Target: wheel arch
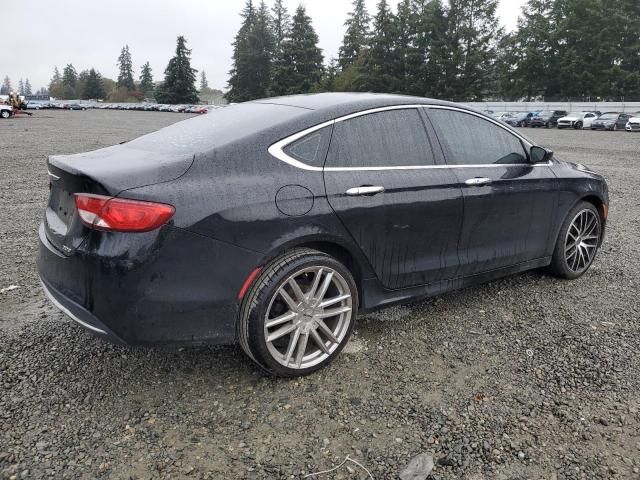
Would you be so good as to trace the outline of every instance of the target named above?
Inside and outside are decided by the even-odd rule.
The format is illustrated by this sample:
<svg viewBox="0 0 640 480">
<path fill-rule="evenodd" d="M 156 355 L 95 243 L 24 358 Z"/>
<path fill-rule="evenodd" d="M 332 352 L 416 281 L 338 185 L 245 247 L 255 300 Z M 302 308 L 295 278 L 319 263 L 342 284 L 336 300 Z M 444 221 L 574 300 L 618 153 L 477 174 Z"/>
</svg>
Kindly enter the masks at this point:
<svg viewBox="0 0 640 480">
<path fill-rule="evenodd" d="M 605 204 L 602 198 L 596 195 L 587 195 L 583 197 L 578 201 L 584 201 L 593 204 L 596 208 L 599 214 L 601 221 L 603 225 L 606 223 L 607 215 Z"/>
<path fill-rule="evenodd" d="M 353 276 L 358 290 L 359 303 L 362 304 L 364 280 L 370 278 L 373 274 L 368 263 L 356 247 L 338 239 L 325 237 L 312 237 L 302 238 L 280 245 L 272 250 L 269 254 L 265 256 L 263 264 L 267 264 L 277 257 L 283 254 L 293 248 L 310 248 L 328 254 L 344 264 Z"/>
</svg>

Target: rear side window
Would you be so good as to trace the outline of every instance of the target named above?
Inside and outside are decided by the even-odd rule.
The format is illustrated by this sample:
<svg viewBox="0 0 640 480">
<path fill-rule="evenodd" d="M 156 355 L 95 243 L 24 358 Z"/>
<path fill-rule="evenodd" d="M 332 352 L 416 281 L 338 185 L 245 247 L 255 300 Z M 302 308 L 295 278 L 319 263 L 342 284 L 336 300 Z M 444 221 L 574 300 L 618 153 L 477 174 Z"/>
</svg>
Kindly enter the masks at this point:
<svg viewBox="0 0 640 480">
<path fill-rule="evenodd" d="M 420 113 L 415 109 L 400 109 L 368 114 L 335 123 L 326 166 L 331 167 L 389 167 L 434 165 L 434 158 L 430 143 Z"/>
<path fill-rule="evenodd" d="M 319 167 L 323 167 L 326 158 L 327 150 L 331 136 L 331 126 L 328 126 L 307 135 L 297 140 L 286 146 L 283 150 L 287 155 L 297 160 L 310 166 Z"/>
<path fill-rule="evenodd" d="M 506 130 L 485 119 L 469 114 L 456 111 L 440 109 L 429 109 L 428 114 L 444 147 L 448 152 L 448 163 L 456 165 L 514 164 L 527 163 L 527 155 L 519 138 Z"/>
</svg>

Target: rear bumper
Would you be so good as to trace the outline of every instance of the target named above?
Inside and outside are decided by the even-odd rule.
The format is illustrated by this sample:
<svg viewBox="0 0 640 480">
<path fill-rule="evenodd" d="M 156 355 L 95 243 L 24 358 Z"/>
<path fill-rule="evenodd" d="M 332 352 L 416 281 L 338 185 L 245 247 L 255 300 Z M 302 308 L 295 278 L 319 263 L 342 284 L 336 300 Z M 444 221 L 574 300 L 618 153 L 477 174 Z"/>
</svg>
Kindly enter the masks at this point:
<svg viewBox="0 0 640 480">
<path fill-rule="evenodd" d="M 43 225 L 39 228 L 40 248 L 37 262 L 38 270 L 46 294 L 57 307 L 90 332 L 109 341 L 126 344 L 162 344 L 166 343 L 207 344 L 226 344 L 235 342 L 235 325 L 239 309 L 237 294 L 246 278 L 260 261 L 259 254 L 176 228 L 165 226 L 157 231 L 140 234 L 120 234 L 92 231 L 78 249 L 68 256 L 62 254 L 48 241 Z"/>
</svg>

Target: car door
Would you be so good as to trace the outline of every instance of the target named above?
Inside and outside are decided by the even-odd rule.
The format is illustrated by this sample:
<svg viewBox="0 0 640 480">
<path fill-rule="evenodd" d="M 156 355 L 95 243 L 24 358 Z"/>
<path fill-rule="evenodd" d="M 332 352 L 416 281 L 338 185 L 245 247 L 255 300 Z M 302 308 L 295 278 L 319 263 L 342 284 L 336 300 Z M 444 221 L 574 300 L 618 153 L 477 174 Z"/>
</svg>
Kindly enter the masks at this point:
<svg viewBox="0 0 640 480">
<path fill-rule="evenodd" d="M 464 217 L 459 248 L 462 276 L 468 276 L 541 258 L 547 256 L 552 234 L 552 213 L 557 202 L 556 179 L 549 165 L 531 165 L 522 139 L 507 128 L 474 113 L 450 109 L 430 108 L 428 114 L 445 154 L 446 161 L 456 176 L 464 196 Z"/>
<path fill-rule="evenodd" d="M 361 248 L 384 287 L 394 289 L 426 284 L 453 277 L 459 267 L 458 246 L 463 210 L 462 192 L 455 175 L 443 165 L 442 151 L 433 149 L 427 130 L 424 115 L 419 108 L 393 108 L 371 112 L 340 120 L 335 123 L 324 171 L 327 198 L 331 206 L 353 238 Z"/>
</svg>

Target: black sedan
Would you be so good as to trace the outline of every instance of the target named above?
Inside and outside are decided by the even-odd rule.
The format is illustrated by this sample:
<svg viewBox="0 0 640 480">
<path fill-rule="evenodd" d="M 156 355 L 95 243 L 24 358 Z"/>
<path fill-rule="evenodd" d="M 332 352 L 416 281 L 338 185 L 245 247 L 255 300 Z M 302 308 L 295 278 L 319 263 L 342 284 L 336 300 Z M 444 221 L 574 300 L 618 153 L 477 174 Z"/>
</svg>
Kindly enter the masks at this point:
<svg viewBox="0 0 640 480">
<path fill-rule="evenodd" d="M 530 125 L 536 113 L 530 112 L 515 112 L 504 120 L 506 123 L 514 127 L 526 127 Z"/>
<path fill-rule="evenodd" d="M 591 130 L 597 130 L 624 131 L 627 124 L 632 116 L 631 114 L 620 113 L 614 112 L 609 112 L 603 114 L 597 119 L 592 123 Z"/>
<path fill-rule="evenodd" d="M 50 197 L 40 229 L 39 273 L 47 296 L 74 320 L 98 336 L 126 344 L 187 343 L 239 343 L 251 359 L 272 374 L 288 376 L 310 373 L 334 360 L 349 339 L 357 313 L 427 297 L 531 269 L 546 267 L 562 278 L 575 279 L 589 270 L 603 238 L 609 199 L 604 178 L 583 166 L 564 162 L 504 124 L 478 112 L 456 104 L 405 96 L 334 93 L 260 100 L 221 108 L 120 145 L 82 154 L 49 156 Z"/>
<path fill-rule="evenodd" d="M 555 111 L 544 111 L 539 113 L 532 118 L 530 124 L 531 128 L 541 127 L 548 128 L 552 128 L 556 126 L 559 119 L 567 115 L 568 112 L 564 111 L 557 110 Z"/>
</svg>

